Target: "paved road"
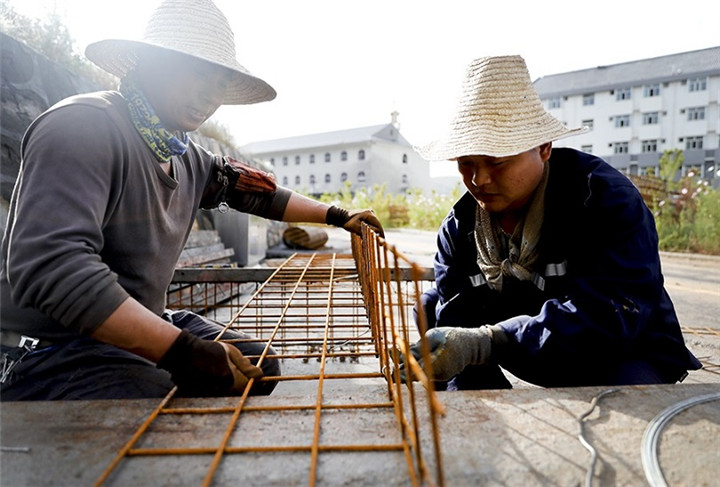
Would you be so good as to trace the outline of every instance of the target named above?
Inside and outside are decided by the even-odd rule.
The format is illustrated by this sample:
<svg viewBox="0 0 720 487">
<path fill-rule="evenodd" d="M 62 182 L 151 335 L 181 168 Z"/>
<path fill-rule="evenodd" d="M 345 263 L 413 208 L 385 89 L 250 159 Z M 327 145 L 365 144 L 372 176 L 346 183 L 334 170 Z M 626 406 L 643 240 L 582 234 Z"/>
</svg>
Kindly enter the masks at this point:
<svg viewBox="0 0 720 487">
<path fill-rule="evenodd" d="M 680 254 L 662 253 L 663 272 L 666 280 L 666 288 L 674 303 L 682 325 L 690 327 L 707 327 L 720 330 L 720 257 L 710 256 L 688 256 Z"/>
</svg>

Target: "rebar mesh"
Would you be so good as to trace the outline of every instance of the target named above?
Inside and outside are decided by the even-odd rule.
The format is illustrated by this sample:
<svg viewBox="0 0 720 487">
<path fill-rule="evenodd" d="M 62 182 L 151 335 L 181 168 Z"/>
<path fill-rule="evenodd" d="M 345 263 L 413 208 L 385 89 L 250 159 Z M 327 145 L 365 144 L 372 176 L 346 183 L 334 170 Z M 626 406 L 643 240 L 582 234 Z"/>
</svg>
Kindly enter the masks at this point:
<svg viewBox="0 0 720 487">
<path fill-rule="evenodd" d="M 279 382 L 271 397 L 249 396 L 253 378 L 239 398 L 192 399 L 175 397 L 174 389 L 157 406 L 99 478 L 95 485 L 119 483 L 138 478 L 138 472 L 157 471 L 167 475 L 173 468 L 204 472 L 201 484 L 206 485 L 241 472 L 245 484 L 250 483 L 248 468 L 266 474 L 286 470 L 295 476 L 291 483 L 302 485 L 305 476 L 308 485 L 353 483 L 346 466 L 368 454 L 382 455 L 376 472 L 391 484 L 422 485 L 444 485 L 437 418 L 443 412 L 431 386 L 430 371 L 422 370 L 408 350 L 408 344 L 420 338 L 411 312 L 422 291 L 422 270 L 366 228 L 362 237 L 352 236 L 353 255 L 321 254 L 293 255 L 272 271 L 262 283 L 222 281 L 229 272 L 221 269 L 206 269 L 191 282 L 175 282 L 169 290 L 168 303 L 176 308 L 191 309 L 226 325 L 224 330 L 239 330 L 255 337 L 250 339 L 267 344 L 257 361 L 280 360 L 284 374 L 257 380 Z M 407 365 L 421 382 L 404 384 L 396 370 L 401 353 L 408 358 Z M 153 462 L 153 466 L 134 469 L 133 462 Z M 272 485 L 271 474 L 262 485 Z M 369 477 L 367 485 L 380 482 Z M 424 326 L 424 317 L 420 314 L 420 327 Z"/>
</svg>

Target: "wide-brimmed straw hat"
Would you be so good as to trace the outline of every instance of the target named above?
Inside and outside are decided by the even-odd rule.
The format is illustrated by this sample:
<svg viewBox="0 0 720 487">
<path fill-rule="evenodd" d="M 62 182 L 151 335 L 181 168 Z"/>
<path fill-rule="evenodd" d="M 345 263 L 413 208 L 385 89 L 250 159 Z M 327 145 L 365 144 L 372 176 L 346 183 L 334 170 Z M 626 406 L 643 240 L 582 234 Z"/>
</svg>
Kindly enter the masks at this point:
<svg viewBox="0 0 720 487">
<path fill-rule="evenodd" d="M 569 129 L 546 111 L 532 83 L 524 60 L 520 55 L 484 57 L 470 62 L 460 94 L 457 109 L 445 137 L 422 147 L 417 147 L 418 152 L 427 160 L 451 160 L 470 155 L 481 155 L 500 157 L 515 155 L 546 143 L 585 132 L 587 127 Z"/>
<path fill-rule="evenodd" d="M 268 83 L 253 75 L 236 60 L 234 36 L 227 19 L 211 0 L 164 0 L 151 15 L 142 38 L 138 40 L 120 39 L 106 39 L 88 45 L 85 52 L 87 58 L 104 70 L 120 78 L 124 77 L 136 64 L 139 51 L 150 47 L 163 49 L 180 53 L 204 60 L 229 69 L 235 73 L 222 104 L 249 104 L 272 100 L 276 97 L 276 92 Z"/>
</svg>

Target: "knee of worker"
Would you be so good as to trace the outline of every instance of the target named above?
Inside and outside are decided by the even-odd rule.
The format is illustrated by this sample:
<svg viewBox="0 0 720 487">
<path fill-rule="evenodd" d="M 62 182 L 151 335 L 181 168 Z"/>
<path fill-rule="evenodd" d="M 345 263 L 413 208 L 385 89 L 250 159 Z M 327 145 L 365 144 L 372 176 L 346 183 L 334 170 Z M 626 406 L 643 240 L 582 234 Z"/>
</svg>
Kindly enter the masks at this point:
<svg viewBox="0 0 720 487">
<path fill-rule="evenodd" d="M 413 308 L 413 315 L 416 326 L 420 327 L 420 320 L 418 304 L 424 312 L 426 320 L 426 325 L 427 329 L 434 328 L 436 325 L 436 307 L 439 300 L 439 295 L 436 288 L 431 288 L 423 293 L 420 297 L 419 303 L 416 303 Z"/>
</svg>

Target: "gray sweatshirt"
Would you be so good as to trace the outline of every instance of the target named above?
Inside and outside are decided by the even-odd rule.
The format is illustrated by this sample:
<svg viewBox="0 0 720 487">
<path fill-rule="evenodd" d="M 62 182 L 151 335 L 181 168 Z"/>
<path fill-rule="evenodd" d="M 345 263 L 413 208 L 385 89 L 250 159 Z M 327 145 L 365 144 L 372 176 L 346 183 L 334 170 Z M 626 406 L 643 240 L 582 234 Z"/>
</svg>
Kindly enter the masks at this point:
<svg viewBox="0 0 720 487">
<path fill-rule="evenodd" d="M 221 188 L 216 175 L 222 166 L 221 158 L 190 142 L 186 154 L 172 158 L 172 177 L 164 172 L 131 123 L 124 100 L 118 92 L 101 92 L 69 98 L 49 109 L 28 128 L 23 141 L 21 170 L 12 196 L 9 219 L 2 245 L 2 268 L 0 272 L 0 327 L 51 341 L 93 332 L 129 295 L 158 315 L 164 310 L 166 290 L 172 278 L 175 266 L 193 225 L 198 209 L 217 207 Z M 233 197 L 234 209 L 273 219 L 281 219 L 290 196 L 289 189 L 280 188 L 272 193 L 246 193 Z"/>
</svg>

